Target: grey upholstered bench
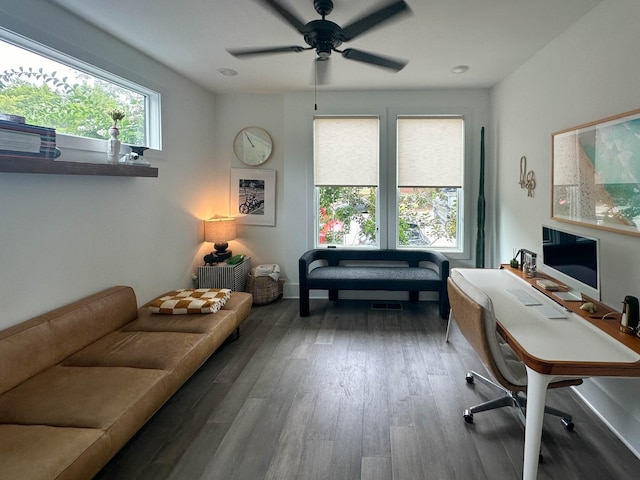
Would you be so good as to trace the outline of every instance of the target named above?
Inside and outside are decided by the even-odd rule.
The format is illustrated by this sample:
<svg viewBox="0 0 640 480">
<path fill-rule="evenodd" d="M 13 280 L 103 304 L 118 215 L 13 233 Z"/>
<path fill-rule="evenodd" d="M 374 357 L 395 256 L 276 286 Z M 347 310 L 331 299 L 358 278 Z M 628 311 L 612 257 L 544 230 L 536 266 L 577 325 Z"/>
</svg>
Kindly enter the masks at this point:
<svg viewBox="0 0 640 480">
<path fill-rule="evenodd" d="M 449 273 L 449 260 L 441 253 L 436 251 L 414 250 L 375 250 L 353 249 L 326 249 L 307 250 L 299 259 L 299 294 L 300 316 L 309 316 L 309 291 L 313 289 L 329 290 L 329 300 L 338 300 L 338 290 L 367 290 L 408 291 L 410 301 L 418 301 L 419 291 L 433 291 L 439 293 L 439 311 L 442 318 L 448 318 L 449 306 L 446 284 Z"/>
</svg>

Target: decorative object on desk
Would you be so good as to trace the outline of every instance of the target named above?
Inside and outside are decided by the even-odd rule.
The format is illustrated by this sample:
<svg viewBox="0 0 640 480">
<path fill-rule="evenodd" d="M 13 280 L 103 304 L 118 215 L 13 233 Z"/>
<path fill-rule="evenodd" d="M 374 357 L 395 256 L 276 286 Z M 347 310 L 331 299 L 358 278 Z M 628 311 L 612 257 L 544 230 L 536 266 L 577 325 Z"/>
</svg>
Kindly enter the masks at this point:
<svg viewBox="0 0 640 480">
<path fill-rule="evenodd" d="M 623 310 L 621 320 L 620 330 L 625 333 L 636 334 L 638 331 L 638 325 L 640 322 L 640 317 L 639 302 L 637 298 L 632 296 L 625 296 L 623 303 Z"/>
<path fill-rule="evenodd" d="M 547 279 L 540 279 L 536 281 L 536 285 L 537 285 L 541 288 L 548 291 L 558 291 L 560 287 L 557 283 L 551 280 Z M 592 313 L 594 312 L 589 312 Z"/>
<path fill-rule="evenodd" d="M 485 218 L 486 202 L 484 194 L 485 164 L 485 151 L 484 128 L 482 126 L 481 131 L 480 171 L 480 177 L 477 218 L 478 218 L 476 249 L 476 268 L 485 268 L 485 233 L 484 229 L 485 225 Z"/>
<path fill-rule="evenodd" d="M 581 311 L 582 310 L 586 311 L 590 314 L 592 314 L 594 313 L 598 310 L 594 303 L 590 302 L 586 302 L 579 307 Z"/>
<path fill-rule="evenodd" d="M 523 272 L 527 277 L 532 278 L 536 276 L 537 266 L 537 255 L 534 253 L 523 249 L 523 253 L 522 268 Z"/>
<path fill-rule="evenodd" d="M 121 142 L 118 138 L 120 132 L 117 123 L 123 119 L 125 115 L 120 109 L 115 109 L 108 112 L 108 116 L 113 120 L 113 124 L 108 130 L 110 137 L 107 142 L 107 155 L 109 163 L 115 164 L 119 164 L 119 155 L 121 146 Z"/>
<path fill-rule="evenodd" d="M 522 156 L 520 160 L 520 179 L 519 183 L 522 189 L 527 189 L 527 197 L 534 197 L 533 192 L 536 186 L 535 173 L 532 171 L 527 172 L 526 161 L 527 161 L 526 156 Z"/>
<path fill-rule="evenodd" d="M 530 262 L 533 261 L 534 264 L 537 265 L 537 255 L 536 253 L 524 248 L 518 251 L 514 257 L 515 259 L 519 254 L 520 258 L 520 268 L 524 270 L 524 265 L 527 260 Z"/>
<path fill-rule="evenodd" d="M 234 217 L 222 217 L 209 219 L 204 222 L 204 236 L 206 242 L 214 243 L 215 251 L 204 257 L 205 263 L 209 265 L 223 261 L 231 257 L 233 252 L 226 250 L 228 246 L 228 241 L 236 238 L 236 222 Z"/>
<path fill-rule="evenodd" d="M 230 211 L 232 215 L 241 214 L 237 218 L 237 222 L 241 224 L 250 225 L 275 226 L 276 171 L 274 170 L 232 168 L 230 178 Z"/>
<path fill-rule="evenodd" d="M 272 138 L 266 130 L 260 127 L 251 126 L 241 129 L 234 138 L 233 148 L 236 156 L 240 161 L 249 166 L 258 166 L 264 163 L 270 158 L 273 148 Z"/>
<path fill-rule="evenodd" d="M 520 264 L 518 260 L 518 256 L 521 254 L 521 250 L 518 250 L 516 253 L 514 248 L 514 254 L 511 260 L 510 261 L 510 267 L 513 268 L 519 269 L 520 268 Z"/>
<path fill-rule="evenodd" d="M 559 221 L 584 225 L 616 232 L 640 236 L 639 225 L 634 221 L 640 204 L 640 131 L 640 109 L 560 131 L 552 134 L 552 218 Z"/>
</svg>

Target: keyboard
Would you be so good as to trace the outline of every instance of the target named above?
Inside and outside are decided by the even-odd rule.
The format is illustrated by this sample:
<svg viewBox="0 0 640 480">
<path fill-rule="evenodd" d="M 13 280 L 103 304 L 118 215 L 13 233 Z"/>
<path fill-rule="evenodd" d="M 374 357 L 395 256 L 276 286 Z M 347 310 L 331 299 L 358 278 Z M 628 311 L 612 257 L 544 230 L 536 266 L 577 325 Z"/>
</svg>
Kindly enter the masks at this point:
<svg viewBox="0 0 640 480">
<path fill-rule="evenodd" d="M 542 305 L 542 303 L 534 298 L 522 289 L 509 289 L 507 290 L 510 294 L 514 295 L 517 300 L 521 303 L 526 306 L 533 306 Z"/>
<path fill-rule="evenodd" d="M 544 305 L 540 306 L 536 306 L 534 309 L 545 317 L 549 319 L 558 319 L 567 318 L 566 314 L 560 311 L 552 305 Z"/>
<path fill-rule="evenodd" d="M 566 314 L 562 312 L 552 305 L 544 304 L 536 299 L 525 291 L 521 289 L 508 289 L 507 291 L 511 294 L 522 304 L 526 306 L 531 306 L 535 307 L 535 310 L 546 318 L 551 319 L 558 319 L 567 318 Z"/>
</svg>

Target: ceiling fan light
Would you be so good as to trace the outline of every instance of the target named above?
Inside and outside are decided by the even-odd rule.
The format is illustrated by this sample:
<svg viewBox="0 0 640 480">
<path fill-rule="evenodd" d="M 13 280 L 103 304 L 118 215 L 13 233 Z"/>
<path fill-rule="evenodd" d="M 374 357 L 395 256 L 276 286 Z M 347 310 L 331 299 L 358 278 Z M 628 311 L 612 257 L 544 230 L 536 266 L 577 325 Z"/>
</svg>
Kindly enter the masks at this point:
<svg viewBox="0 0 640 480">
<path fill-rule="evenodd" d="M 451 70 L 452 73 L 457 74 L 461 74 L 465 73 L 469 70 L 469 66 L 465 65 L 456 65 L 458 66 L 454 66 Z"/>
</svg>

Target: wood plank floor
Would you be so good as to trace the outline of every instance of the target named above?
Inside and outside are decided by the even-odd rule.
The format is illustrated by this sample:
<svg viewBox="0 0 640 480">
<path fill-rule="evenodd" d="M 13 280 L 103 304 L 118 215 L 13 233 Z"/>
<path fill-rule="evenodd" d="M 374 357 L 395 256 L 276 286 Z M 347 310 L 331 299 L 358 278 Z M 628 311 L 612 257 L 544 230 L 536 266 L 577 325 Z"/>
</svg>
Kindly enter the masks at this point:
<svg viewBox="0 0 640 480">
<path fill-rule="evenodd" d="M 311 301 L 311 317 L 299 318 L 297 300 L 281 300 L 273 304 L 254 308 L 243 324 L 239 341 L 225 343 L 95 478 L 99 480 L 198 480 L 311 479 L 414 480 L 418 479 L 457 480 L 521 479 L 524 430 L 513 411 L 504 409 L 477 414 L 473 425 L 464 423 L 462 409 L 498 395 L 483 384 L 467 386 L 464 375 L 469 368 L 484 371 L 462 335 L 454 329 L 449 344 L 443 343 L 446 322 L 438 317 L 437 303 L 401 304 L 403 309 L 372 309 L 369 301 Z M 549 403 L 574 414 L 575 432 L 567 432 L 556 417 L 545 418 L 539 479 L 637 479 L 640 462 L 568 388 L 549 392 Z"/>
</svg>

